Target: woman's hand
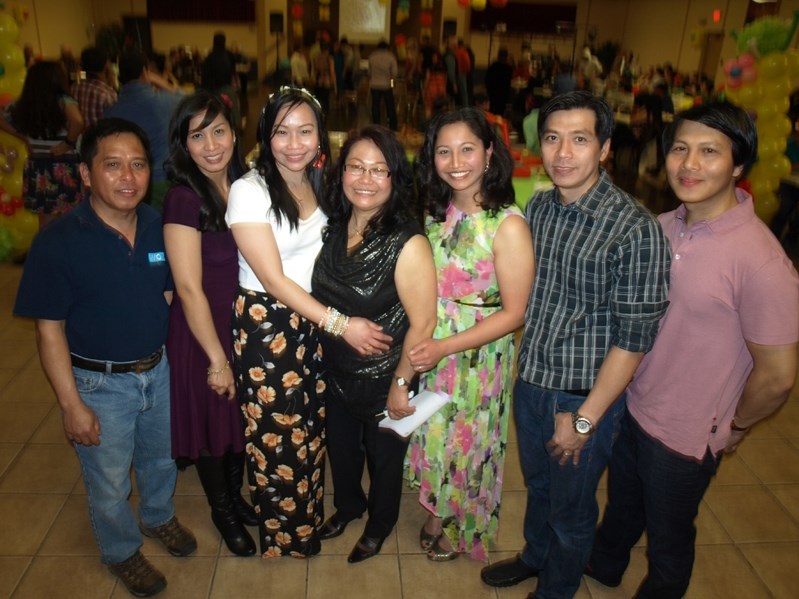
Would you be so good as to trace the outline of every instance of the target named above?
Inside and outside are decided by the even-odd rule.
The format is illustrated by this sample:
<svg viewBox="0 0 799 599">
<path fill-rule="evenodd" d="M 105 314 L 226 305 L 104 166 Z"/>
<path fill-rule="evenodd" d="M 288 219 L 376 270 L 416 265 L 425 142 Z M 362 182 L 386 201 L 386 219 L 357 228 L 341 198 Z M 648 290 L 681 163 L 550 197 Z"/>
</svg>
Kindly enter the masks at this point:
<svg viewBox="0 0 799 599">
<path fill-rule="evenodd" d="M 226 396 L 228 400 L 234 400 L 236 396 L 235 384 L 232 371 L 227 362 L 225 365 L 216 367 L 212 365 L 209 369 L 207 380 L 209 387 L 220 396 Z"/>
<path fill-rule="evenodd" d="M 360 356 L 367 356 L 382 353 L 388 350 L 392 341 L 392 337 L 382 332 L 382 327 L 362 317 L 350 317 L 349 321 L 349 325 L 342 337 Z"/>
<path fill-rule="evenodd" d="M 441 340 L 430 338 L 422 341 L 414 346 L 408 353 L 408 359 L 415 372 L 425 372 L 430 370 L 438 364 L 442 359 L 448 355 Z"/>
<path fill-rule="evenodd" d="M 394 420 L 399 420 L 414 413 L 416 408 L 409 405 L 409 395 L 407 386 L 401 386 L 397 384 L 396 380 L 392 380 L 388 395 L 386 407 L 389 417 Z"/>
</svg>

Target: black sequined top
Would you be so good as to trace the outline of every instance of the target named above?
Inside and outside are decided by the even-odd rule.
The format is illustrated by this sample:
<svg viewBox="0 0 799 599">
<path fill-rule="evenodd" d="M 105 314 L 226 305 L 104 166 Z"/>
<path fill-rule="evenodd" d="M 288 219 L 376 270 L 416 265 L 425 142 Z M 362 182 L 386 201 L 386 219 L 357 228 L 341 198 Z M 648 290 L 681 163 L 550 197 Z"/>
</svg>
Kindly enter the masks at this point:
<svg viewBox="0 0 799 599">
<path fill-rule="evenodd" d="M 405 335 L 409 327 L 409 321 L 399 298 L 394 280 L 395 269 L 399 255 L 405 244 L 413 235 L 424 234 L 418 222 L 410 221 L 399 225 L 396 230 L 385 234 L 369 233 L 363 242 L 348 252 L 346 225 L 333 228 L 329 231 L 316 262 L 312 279 L 312 295 L 322 303 L 347 315 L 364 317 L 382 326 L 384 332 L 393 338 L 390 350 L 380 355 L 360 356 L 342 339 L 336 339 L 325 333 L 320 334 L 324 357 L 327 385 L 326 393 L 343 402 L 355 417 L 373 421 L 375 415 L 384 409 L 393 373 L 399 361 Z"/>
</svg>

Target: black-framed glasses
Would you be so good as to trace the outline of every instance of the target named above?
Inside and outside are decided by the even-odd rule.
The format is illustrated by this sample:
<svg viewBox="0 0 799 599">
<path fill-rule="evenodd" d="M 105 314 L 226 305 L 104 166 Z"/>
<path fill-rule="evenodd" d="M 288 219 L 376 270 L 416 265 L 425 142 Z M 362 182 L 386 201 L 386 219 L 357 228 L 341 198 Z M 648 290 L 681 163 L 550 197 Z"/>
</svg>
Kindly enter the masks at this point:
<svg viewBox="0 0 799 599">
<path fill-rule="evenodd" d="M 360 177 L 367 173 L 369 174 L 371 178 L 378 180 L 385 180 L 391 176 L 391 171 L 380 167 L 366 168 L 364 166 L 356 164 L 345 164 L 344 168 L 346 172 L 355 177 Z"/>
<path fill-rule="evenodd" d="M 282 85 L 277 91 L 269 95 L 267 102 L 267 104 L 272 101 L 275 96 L 280 96 L 292 93 L 298 93 L 314 104 L 321 111 L 322 107 L 318 99 L 306 88 L 289 85 Z"/>
</svg>

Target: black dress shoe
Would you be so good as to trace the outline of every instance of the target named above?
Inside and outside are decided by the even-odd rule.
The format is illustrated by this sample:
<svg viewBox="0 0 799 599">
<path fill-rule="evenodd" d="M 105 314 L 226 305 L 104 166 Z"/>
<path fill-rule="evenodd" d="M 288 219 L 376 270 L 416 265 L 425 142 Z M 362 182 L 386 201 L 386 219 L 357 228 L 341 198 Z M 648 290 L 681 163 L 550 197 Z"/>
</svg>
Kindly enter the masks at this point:
<svg viewBox="0 0 799 599">
<path fill-rule="evenodd" d="M 383 538 L 374 538 L 363 535 L 352 550 L 348 557 L 348 563 L 354 563 L 361 562 L 378 554 L 385 539 Z"/>
<path fill-rule="evenodd" d="M 503 587 L 512 586 L 532 577 L 537 576 L 538 570 L 530 567 L 521 560 L 520 553 L 514 558 L 510 558 L 485 567 L 481 571 L 480 575 L 483 582 L 489 586 L 498 587 Z"/>
<path fill-rule="evenodd" d="M 333 514 L 318 530 L 317 537 L 321 540 L 331 539 L 339 536 L 344 532 L 349 522 L 345 522 L 338 519 L 337 514 Z"/>
<path fill-rule="evenodd" d="M 621 582 L 622 582 L 621 577 L 615 578 L 611 578 L 604 576 L 594 568 L 594 567 L 589 561 L 584 570 L 584 575 L 594 579 L 605 586 L 614 588 L 620 586 Z"/>
</svg>

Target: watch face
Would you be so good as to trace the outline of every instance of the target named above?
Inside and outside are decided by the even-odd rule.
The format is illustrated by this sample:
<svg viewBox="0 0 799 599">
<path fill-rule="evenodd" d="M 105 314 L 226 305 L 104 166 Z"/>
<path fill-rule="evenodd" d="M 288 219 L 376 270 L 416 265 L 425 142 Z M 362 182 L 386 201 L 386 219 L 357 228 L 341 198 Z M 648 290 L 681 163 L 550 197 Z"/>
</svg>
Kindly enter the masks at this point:
<svg viewBox="0 0 799 599">
<path fill-rule="evenodd" d="M 408 383 L 407 382 L 404 378 L 405 377 L 396 377 L 396 379 L 398 386 L 407 386 Z"/>
<path fill-rule="evenodd" d="M 583 434 L 587 434 L 591 432 L 592 426 L 588 420 L 582 418 L 578 418 L 575 422 L 575 428 L 578 433 Z"/>
</svg>

